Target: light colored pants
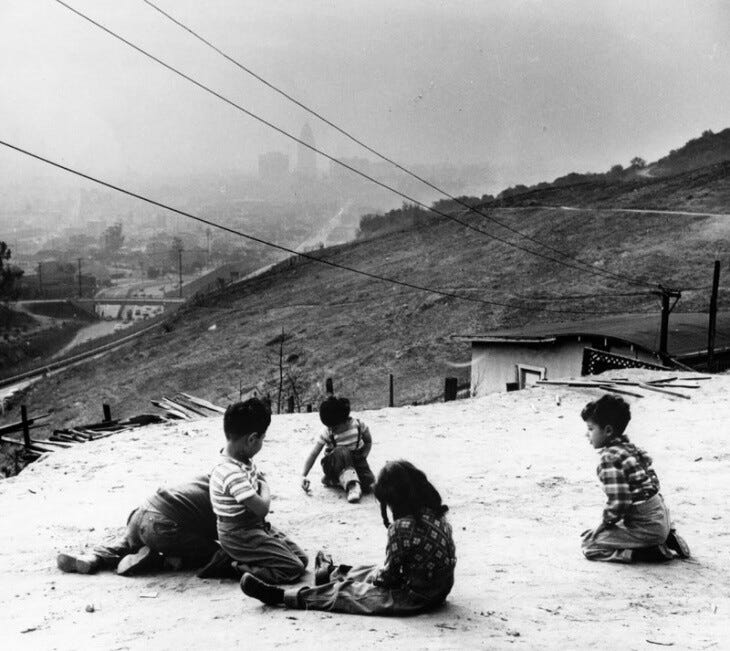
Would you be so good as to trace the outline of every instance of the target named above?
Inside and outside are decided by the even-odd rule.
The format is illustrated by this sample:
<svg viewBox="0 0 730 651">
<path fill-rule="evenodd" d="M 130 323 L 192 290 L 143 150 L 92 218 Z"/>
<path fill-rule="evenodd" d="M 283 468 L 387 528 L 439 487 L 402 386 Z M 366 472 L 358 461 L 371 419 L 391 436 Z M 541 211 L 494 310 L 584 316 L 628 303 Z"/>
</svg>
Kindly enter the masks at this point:
<svg viewBox="0 0 730 651">
<path fill-rule="evenodd" d="M 631 550 L 657 546 L 665 543 L 671 527 L 669 512 L 661 496 L 657 494 L 641 504 L 633 505 L 623 520 L 614 526 L 600 532 L 595 536 L 588 534 L 583 538 L 582 549 L 585 556 L 590 560 L 617 562 L 632 562 Z"/>
<path fill-rule="evenodd" d="M 197 568 L 209 561 L 218 548 L 216 541 L 206 537 L 200 533 L 182 525 L 153 509 L 141 507 L 130 513 L 124 537 L 108 544 L 95 547 L 93 553 L 100 558 L 105 569 L 114 569 L 123 556 L 139 551 L 143 546 L 167 556 L 182 558 L 184 567 Z"/>
<path fill-rule="evenodd" d="M 451 572 L 425 591 L 416 591 L 407 587 L 397 588 L 390 588 L 373 585 L 373 581 L 378 572 L 378 566 L 363 566 L 352 568 L 348 566 L 338 566 L 330 576 L 331 582 L 319 586 L 289 589 L 285 591 L 284 601 L 286 606 L 293 608 L 328 611 L 364 615 L 410 615 L 425 611 L 443 603 L 453 586 L 453 573 Z"/>
<path fill-rule="evenodd" d="M 266 583 L 281 584 L 296 582 L 304 573 L 308 562 L 308 556 L 292 541 L 285 535 L 267 523 L 262 523 L 259 527 L 245 528 L 235 522 L 223 522 L 218 520 L 218 532 L 220 544 L 224 551 L 232 557 L 242 572 L 249 572 Z"/>
</svg>

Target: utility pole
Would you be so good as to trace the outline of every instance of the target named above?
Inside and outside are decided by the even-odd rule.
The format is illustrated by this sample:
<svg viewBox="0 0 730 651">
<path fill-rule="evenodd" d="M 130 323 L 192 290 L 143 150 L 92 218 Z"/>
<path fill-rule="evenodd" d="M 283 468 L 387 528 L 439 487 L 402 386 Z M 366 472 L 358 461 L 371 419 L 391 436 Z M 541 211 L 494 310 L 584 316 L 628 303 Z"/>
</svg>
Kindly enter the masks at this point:
<svg viewBox="0 0 730 651">
<path fill-rule="evenodd" d="M 179 296 L 181 299 L 183 295 L 182 290 L 183 285 L 182 278 L 182 253 L 183 249 L 181 245 L 178 249 L 178 256 L 179 278 Z"/>
<path fill-rule="evenodd" d="M 707 370 L 711 372 L 714 368 L 714 352 L 716 329 L 717 303 L 719 286 L 720 270 L 720 261 L 716 260 L 714 264 L 714 269 L 712 289 L 709 311 L 708 338 L 707 357 Z"/>
<path fill-rule="evenodd" d="M 669 357 L 668 350 L 668 341 L 669 315 L 673 310 L 681 296 L 681 291 L 667 288 L 660 285 L 659 290 L 653 292 L 661 297 L 662 305 L 661 317 L 660 338 L 659 352 L 663 362 Z M 670 298 L 675 298 L 674 303 L 670 306 Z"/>
<path fill-rule="evenodd" d="M 82 288 L 81 267 L 81 260 L 80 256 L 77 260 L 78 262 L 78 294 L 79 298 L 82 298 Z"/>
<path fill-rule="evenodd" d="M 38 279 L 39 293 L 41 297 L 42 299 L 43 297 L 42 274 L 42 264 L 40 261 L 38 264 Z"/>
<path fill-rule="evenodd" d="M 207 244 L 207 265 L 210 269 L 211 263 L 211 230 L 209 226 L 206 230 Z"/>
</svg>

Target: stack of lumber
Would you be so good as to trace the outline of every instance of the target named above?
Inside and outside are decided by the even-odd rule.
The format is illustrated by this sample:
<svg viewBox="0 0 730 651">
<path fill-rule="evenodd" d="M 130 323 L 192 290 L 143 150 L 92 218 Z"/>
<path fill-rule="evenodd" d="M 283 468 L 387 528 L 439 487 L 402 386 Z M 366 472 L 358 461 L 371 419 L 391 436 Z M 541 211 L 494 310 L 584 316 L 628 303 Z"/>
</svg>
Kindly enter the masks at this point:
<svg viewBox="0 0 730 651">
<path fill-rule="evenodd" d="M 686 390 L 699 389 L 702 381 L 710 380 L 710 376 L 704 376 L 686 377 L 669 376 L 645 381 L 635 380 L 620 377 L 595 380 L 584 379 L 554 380 L 538 380 L 537 384 L 543 386 L 557 386 L 583 388 L 594 388 L 603 391 L 613 392 L 638 398 L 646 397 L 646 392 L 657 393 L 670 398 L 690 399 L 691 395 Z"/>
<path fill-rule="evenodd" d="M 226 411 L 225 409 L 206 400 L 182 392 L 177 394 L 172 398 L 163 397 L 161 400 L 151 400 L 152 404 L 157 407 L 164 410 L 166 418 L 173 420 L 192 420 L 204 417 L 218 416 Z"/>
<path fill-rule="evenodd" d="M 225 412 L 224 408 L 203 399 L 184 393 L 178 393 L 172 398 L 164 397 L 160 400 L 151 400 L 152 404 L 164 410 L 165 415 L 151 414 L 143 414 L 122 420 L 111 420 L 59 429 L 53 429 L 52 434 L 44 439 L 30 437 L 28 446 L 24 440 L 6 436 L 9 434 L 23 431 L 23 422 L 11 423 L 0 428 L 0 441 L 25 447 L 26 452 L 34 457 L 63 448 L 68 448 L 78 444 L 94 441 L 151 424 L 171 422 L 181 420 L 191 420 L 203 417 L 218 416 Z M 30 416 L 26 422 L 29 431 L 45 426 L 41 421 L 47 418 L 48 414 Z"/>
</svg>

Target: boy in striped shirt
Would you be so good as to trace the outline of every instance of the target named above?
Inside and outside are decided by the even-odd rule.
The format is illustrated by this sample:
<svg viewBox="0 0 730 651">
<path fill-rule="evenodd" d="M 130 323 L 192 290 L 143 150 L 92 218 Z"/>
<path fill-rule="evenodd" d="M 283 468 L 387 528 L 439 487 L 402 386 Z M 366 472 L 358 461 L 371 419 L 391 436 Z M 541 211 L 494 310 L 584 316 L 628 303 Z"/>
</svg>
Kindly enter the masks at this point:
<svg viewBox="0 0 730 651">
<path fill-rule="evenodd" d="M 262 448 L 266 432 L 271 422 L 271 416 L 267 407 L 260 399 L 254 398 L 228 406 L 222 423 L 227 441 L 219 462 L 212 470 L 210 481 L 210 498 L 217 521 L 218 539 L 223 550 L 233 558 L 241 572 L 248 572 L 265 581 L 276 583 L 293 583 L 304 573 L 308 560 L 306 554 L 293 542 L 266 521 L 271 499 L 270 489 L 263 474 L 258 471 L 252 459 Z"/>
<path fill-rule="evenodd" d="M 352 503 L 358 502 L 363 491 L 369 491 L 375 479 L 367 461 L 372 444 L 372 438 L 368 427 L 361 420 L 350 417 L 350 404 L 348 399 L 342 397 L 330 396 L 321 403 L 319 412 L 321 421 L 326 426 L 311 451 L 305 462 L 302 477 L 302 489 L 309 493 L 310 482 L 306 477 L 323 448 L 325 453 L 321 463 L 324 474 L 322 481 L 326 486 L 341 486 L 346 492 L 348 501 Z"/>
</svg>

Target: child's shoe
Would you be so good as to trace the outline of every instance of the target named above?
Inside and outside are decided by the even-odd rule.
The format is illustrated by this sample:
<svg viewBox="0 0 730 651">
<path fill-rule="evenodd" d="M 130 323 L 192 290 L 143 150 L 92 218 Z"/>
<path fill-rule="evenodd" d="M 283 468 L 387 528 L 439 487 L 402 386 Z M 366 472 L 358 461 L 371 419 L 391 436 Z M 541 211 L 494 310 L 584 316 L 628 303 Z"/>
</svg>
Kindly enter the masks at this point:
<svg viewBox="0 0 730 651">
<path fill-rule="evenodd" d="M 348 485 L 347 492 L 347 501 L 350 503 L 357 503 L 361 499 L 362 493 L 361 487 L 359 481 L 353 481 Z"/>
<path fill-rule="evenodd" d="M 144 546 L 135 553 L 124 556 L 119 563 L 117 567 L 117 574 L 124 576 L 132 576 L 153 569 L 157 569 L 161 568 L 163 561 L 162 557 L 156 552 L 145 546 Z"/>
<path fill-rule="evenodd" d="M 242 578 L 240 584 L 242 590 L 245 594 L 258 600 L 268 605 L 274 606 L 283 604 L 284 600 L 284 590 L 280 588 L 268 584 L 249 573 L 245 573 Z"/>
<path fill-rule="evenodd" d="M 670 561 L 674 559 L 674 555 L 664 543 L 663 545 L 659 545 L 636 549 L 632 550 L 633 560 L 638 562 L 657 563 L 662 563 Z"/>
<path fill-rule="evenodd" d="M 676 529 L 671 529 L 665 544 L 668 548 L 676 553 L 679 558 L 684 559 L 690 558 L 690 550 L 685 540 L 677 534 Z"/>
<path fill-rule="evenodd" d="M 99 557 L 92 555 L 73 555 L 62 553 L 57 556 L 57 565 L 60 570 L 67 573 L 92 574 L 96 573 L 100 569 L 101 563 Z"/>
</svg>

